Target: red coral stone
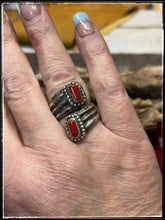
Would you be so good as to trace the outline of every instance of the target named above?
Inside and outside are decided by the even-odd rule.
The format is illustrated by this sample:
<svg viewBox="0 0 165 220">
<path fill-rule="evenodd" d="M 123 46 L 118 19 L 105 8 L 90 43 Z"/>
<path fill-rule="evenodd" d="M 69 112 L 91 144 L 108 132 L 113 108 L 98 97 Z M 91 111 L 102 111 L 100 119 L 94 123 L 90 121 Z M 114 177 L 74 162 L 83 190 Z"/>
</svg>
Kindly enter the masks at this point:
<svg viewBox="0 0 165 220">
<path fill-rule="evenodd" d="M 71 132 L 73 138 L 77 137 L 78 135 L 78 129 L 75 121 L 74 120 L 70 120 L 68 123 L 69 128 Z"/>
<path fill-rule="evenodd" d="M 82 98 L 79 92 L 78 87 L 77 85 L 70 85 L 69 87 L 70 91 L 73 96 L 75 100 L 80 101 L 82 100 Z"/>
</svg>

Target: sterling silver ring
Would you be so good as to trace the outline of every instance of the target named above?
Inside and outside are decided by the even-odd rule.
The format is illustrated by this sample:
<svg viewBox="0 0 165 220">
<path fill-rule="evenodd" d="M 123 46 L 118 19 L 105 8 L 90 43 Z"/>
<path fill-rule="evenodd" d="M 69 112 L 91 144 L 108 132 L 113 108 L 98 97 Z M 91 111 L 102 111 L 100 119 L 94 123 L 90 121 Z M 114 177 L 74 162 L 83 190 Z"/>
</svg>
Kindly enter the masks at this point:
<svg viewBox="0 0 165 220">
<path fill-rule="evenodd" d="M 93 104 L 89 104 L 91 105 L 86 106 L 80 110 L 66 117 L 66 125 L 65 123 L 66 132 L 70 140 L 74 142 L 77 142 L 83 139 L 85 139 L 84 138 L 89 130 L 95 125 L 98 120 L 99 120 L 100 116 L 95 105 Z"/>
<path fill-rule="evenodd" d="M 84 106 L 86 105 L 87 100 L 86 95 L 83 88 L 78 82 L 73 81 L 64 85 L 64 87 L 55 93 L 50 102 L 50 109 L 54 115 L 57 119 L 58 120 L 60 120 L 70 114 L 80 109 Z"/>
</svg>

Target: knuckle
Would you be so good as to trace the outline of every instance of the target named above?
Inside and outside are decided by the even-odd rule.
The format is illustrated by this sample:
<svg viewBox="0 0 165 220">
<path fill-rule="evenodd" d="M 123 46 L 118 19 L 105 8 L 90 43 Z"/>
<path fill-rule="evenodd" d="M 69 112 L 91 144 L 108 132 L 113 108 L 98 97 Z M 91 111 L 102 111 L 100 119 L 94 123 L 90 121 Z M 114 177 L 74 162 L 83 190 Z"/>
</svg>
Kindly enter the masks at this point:
<svg viewBox="0 0 165 220">
<path fill-rule="evenodd" d="M 49 97 L 51 97 L 52 94 L 54 94 L 54 88 L 56 87 L 57 90 L 61 88 L 61 87 L 67 83 L 67 82 L 76 80 L 77 82 L 77 78 L 76 73 L 77 75 L 76 69 L 73 68 L 73 67 L 64 65 L 60 64 L 61 65 L 57 65 L 57 62 L 55 66 L 54 65 L 55 64 L 50 65 L 50 66 L 44 74 L 43 76 L 43 80 L 45 83 L 48 96 Z M 54 66 L 54 68 L 52 67 Z"/>
<path fill-rule="evenodd" d="M 17 74 L 19 73 L 13 73 L 12 76 L 4 76 L 4 85 L 5 97 L 9 100 L 13 100 L 18 101 L 22 99 L 22 98 L 26 98 L 27 94 L 30 92 L 31 88 L 31 84 L 30 80 L 25 76 L 28 74 L 23 73 Z"/>
<path fill-rule="evenodd" d="M 95 82 L 98 82 L 93 84 L 95 85 L 95 91 L 99 93 L 103 93 L 101 92 L 108 93 L 109 91 L 109 82 L 106 82 L 108 81 L 104 78 L 106 77 L 101 76 L 103 77 L 99 77 L 99 79 L 95 79 Z"/>
<path fill-rule="evenodd" d="M 97 56 L 101 56 L 105 54 L 107 54 L 108 50 L 106 45 L 104 41 L 98 41 L 97 44 L 93 44 L 89 45 L 88 51 L 88 55 L 89 59 L 92 59 L 96 57 Z"/>
<path fill-rule="evenodd" d="M 112 78 L 110 72 L 108 71 L 107 75 L 104 70 L 104 73 L 101 77 L 99 74 L 99 78 L 95 78 L 94 83 L 95 92 L 98 93 L 104 93 L 106 95 L 110 96 L 114 95 L 116 96 L 120 95 L 119 96 L 124 94 L 125 92 L 125 90 L 123 84 L 122 84 L 120 79 L 116 79 L 116 77 L 114 80 L 113 76 Z"/>
<path fill-rule="evenodd" d="M 48 83 L 51 82 L 56 82 L 57 85 L 59 83 L 60 85 L 64 83 L 64 84 L 69 81 L 72 80 L 74 80 L 76 78 L 75 73 L 73 69 L 73 68 L 66 67 L 68 68 L 58 67 L 57 66 L 55 67 L 53 73 L 52 70 L 54 68 L 51 68 L 51 70 L 45 74 L 43 80 Z"/>
<path fill-rule="evenodd" d="M 40 25 L 38 27 L 37 24 L 34 28 L 34 26 L 28 29 L 28 34 L 31 41 L 33 42 L 33 46 L 37 48 L 38 47 L 44 42 L 47 41 L 45 42 L 49 43 L 49 40 L 47 38 L 50 34 L 51 36 L 52 31 L 53 31 L 51 26 L 49 22 L 44 21 L 40 21 Z"/>
</svg>

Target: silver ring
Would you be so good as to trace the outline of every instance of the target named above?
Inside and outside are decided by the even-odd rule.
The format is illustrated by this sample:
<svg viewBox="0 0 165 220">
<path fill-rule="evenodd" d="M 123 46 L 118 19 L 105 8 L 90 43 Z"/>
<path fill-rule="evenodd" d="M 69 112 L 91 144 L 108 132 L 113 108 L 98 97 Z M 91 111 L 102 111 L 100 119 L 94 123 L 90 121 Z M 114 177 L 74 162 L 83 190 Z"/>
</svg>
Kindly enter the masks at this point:
<svg viewBox="0 0 165 220">
<path fill-rule="evenodd" d="M 100 116 L 95 105 L 93 104 L 89 104 L 91 105 L 86 106 L 80 110 L 66 117 L 66 125 L 65 123 L 66 132 L 70 140 L 74 142 L 77 142 L 83 139 L 85 139 L 84 138 L 89 130 L 93 127 L 100 118 Z"/>
<path fill-rule="evenodd" d="M 73 81 L 64 85 L 64 87 L 55 93 L 50 102 L 50 109 L 54 115 L 58 120 L 60 120 L 70 114 L 78 110 L 84 106 L 86 106 L 85 105 L 87 101 L 86 95 L 83 89 L 83 87 L 77 82 Z"/>
</svg>

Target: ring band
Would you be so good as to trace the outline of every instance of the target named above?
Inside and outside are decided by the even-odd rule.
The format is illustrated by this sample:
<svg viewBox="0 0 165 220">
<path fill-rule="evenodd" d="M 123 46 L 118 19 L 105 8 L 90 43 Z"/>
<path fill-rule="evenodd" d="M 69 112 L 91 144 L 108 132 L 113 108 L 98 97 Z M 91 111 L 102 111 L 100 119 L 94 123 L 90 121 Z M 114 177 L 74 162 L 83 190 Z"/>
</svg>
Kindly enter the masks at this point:
<svg viewBox="0 0 165 220">
<path fill-rule="evenodd" d="M 93 104 L 89 104 L 91 105 L 86 106 L 80 110 L 66 117 L 66 125 L 65 123 L 66 128 L 66 132 L 70 140 L 74 142 L 77 142 L 81 140 L 85 137 L 87 133 L 96 123 L 99 120 L 100 116 L 95 105 Z"/>
<path fill-rule="evenodd" d="M 64 87 L 57 92 L 55 93 L 50 102 L 50 109 L 54 115 L 57 119 L 58 120 L 60 120 L 70 114 L 78 110 L 84 106 L 86 106 L 85 105 L 87 101 L 86 95 L 83 89 L 83 87 L 77 82 L 73 81 L 64 85 Z"/>
</svg>

